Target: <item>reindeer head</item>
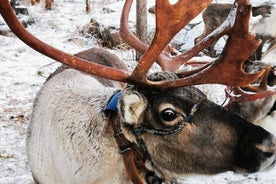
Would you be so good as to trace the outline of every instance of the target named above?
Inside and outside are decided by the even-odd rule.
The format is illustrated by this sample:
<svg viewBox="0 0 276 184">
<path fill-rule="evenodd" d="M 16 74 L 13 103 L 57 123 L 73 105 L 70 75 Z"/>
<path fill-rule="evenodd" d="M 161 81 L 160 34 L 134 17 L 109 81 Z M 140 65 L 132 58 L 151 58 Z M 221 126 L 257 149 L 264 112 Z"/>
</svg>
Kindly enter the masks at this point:
<svg viewBox="0 0 276 184">
<path fill-rule="evenodd" d="M 180 0 L 172 5 L 168 1 L 156 0 L 156 33 L 150 47 L 143 43 L 130 32 L 127 25 L 128 14 L 133 0 L 126 0 L 123 10 L 121 21 L 121 29 L 120 33 L 124 40 L 137 50 L 144 54 L 132 73 L 122 69 L 109 67 L 92 62 L 67 54 L 41 42 L 26 31 L 18 22 L 9 5 L 8 0 L 4 0 L 0 5 L 1 14 L 15 34 L 30 46 L 50 57 L 68 65 L 75 69 L 107 79 L 128 83 L 128 86 L 123 89 L 118 105 L 118 115 L 123 131 L 127 138 L 135 142 L 147 152 L 154 166 L 153 170 L 167 178 L 171 178 L 178 174 L 191 173 L 215 173 L 230 170 L 253 172 L 270 167 L 275 161 L 276 144 L 275 139 L 271 134 L 223 108 L 208 100 L 202 92 L 193 86 L 198 84 L 215 83 L 223 84 L 237 88 L 249 86 L 264 75 L 270 68 L 263 69 L 255 73 L 247 73 L 242 70 L 245 61 L 260 44 L 248 31 L 248 25 L 251 7 L 246 0 L 240 0 L 236 1 L 226 21 L 214 32 L 189 50 L 177 56 L 170 58 L 162 52 L 174 35 L 205 8 L 212 1 L 194 0 Z M 217 59 L 191 71 L 181 71 L 181 66 L 190 62 L 195 55 L 224 34 L 229 34 L 229 38 L 222 54 Z M 159 64 L 163 71 L 148 75 L 149 70 L 155 61 Z M 262 92 L 267 95 L 275 94 L 275 89 L 265 88 Z"/>
</svg>

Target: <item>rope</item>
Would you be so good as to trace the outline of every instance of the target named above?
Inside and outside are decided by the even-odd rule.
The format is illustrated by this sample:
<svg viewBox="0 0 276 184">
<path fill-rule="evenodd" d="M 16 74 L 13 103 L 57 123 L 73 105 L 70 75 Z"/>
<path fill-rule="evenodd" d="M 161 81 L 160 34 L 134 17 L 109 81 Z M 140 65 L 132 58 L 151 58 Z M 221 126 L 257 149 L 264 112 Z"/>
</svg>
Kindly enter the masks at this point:
<svg viewBox="0 0 276 184">
<path fill-rule="evenodd" d="M 183 121 L 179 123 L 176 127 L 171 130 L 159 130 L 151 128 L 143 127 L 145 126 L 140 126 L 134 127 L 134 129 L 135 135 L 139 137 L 141 135 L 145 133 L 147 133 L 160 136 L 167 135 L 169 135 L 177 133 L 187 124 L 188 124 L 190 120 L 195 113 L 198 109 L 200 105 L 200 102 L 196 102 L 198 103 L 195 103 L 190 112 Z"/>
</svg>

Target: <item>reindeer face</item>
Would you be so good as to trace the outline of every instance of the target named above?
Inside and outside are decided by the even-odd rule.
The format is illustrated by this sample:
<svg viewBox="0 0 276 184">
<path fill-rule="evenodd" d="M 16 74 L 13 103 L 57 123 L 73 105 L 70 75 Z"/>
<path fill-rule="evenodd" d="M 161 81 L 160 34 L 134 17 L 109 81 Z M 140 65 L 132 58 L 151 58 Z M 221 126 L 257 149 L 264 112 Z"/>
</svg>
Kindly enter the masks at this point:
<svg viewBox="0 0 276 184">
<path fill-rule="evenodd" d="M 263 129 L 248 122 L 237 115 L 223 108 L 208 100 L 202 92 L 196 88 L 192 87 L 185 87 L 163 91 L 156 91 L 152 90 L 149 92 L 143 90 L 139 92 L 135 91 L 130 91 L 122 95 L 121 104 L 121 115 L 124 122 L 131 125 L 131 129 L 137 127 L 147 129 L 141 134 L 155 167 L 160 170 L 164 170 L 176 173 L 192 173 L 211 174 L 231 170 L 247 172 L 253 172 L 267 168 L 275 162 L 276 142 L 272 135 Z M 197 103 L 200 104 L 185 126 L 176 131 L 178 125 L 182 123 L 189 115 Z M 167 132 L 163 136 L 162 132 Z M 149 130 L 157 132 L 152 133 Z"/>
</svg>

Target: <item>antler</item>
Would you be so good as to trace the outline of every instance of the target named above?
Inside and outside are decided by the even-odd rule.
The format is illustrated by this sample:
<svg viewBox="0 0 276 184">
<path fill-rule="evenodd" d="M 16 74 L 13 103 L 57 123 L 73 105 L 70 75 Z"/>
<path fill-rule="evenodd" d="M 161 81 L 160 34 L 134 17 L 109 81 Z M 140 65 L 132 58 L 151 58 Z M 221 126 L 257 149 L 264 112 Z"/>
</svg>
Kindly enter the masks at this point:
<svg viewBox="0 0 276 184">
<path fill-rule="evenodd" d="M 0 11 L 3 17 L 13 32 L 28 45 L 40 52 L 52 58 L 68 65 L 76 69 L 105 78 L 118 81 L 130 83 L 142 86 L 150 86 L 164 89 L 168 88 L 208 83 L 218 83 L 233 86 L 246 86 L 259 78 L 264 73 L 264 69 L 254 74 L 249 74 L 242 71 L 242 66 L 245 61 L 259 45 L 259 41 L 256 41 L 254 36 L 248 34 L 248 25 L 251 7 L 246 0 L 238 0 L 238 7 L 235 6 L 225 25 L 212 35 L 201 41 L 200 43 L 190 50 L 173 59 L 161 54 L 163 50 L 174 36 L 177 33 L 189 22 L 211 3 L 211 0 L 180 0 L 173 5 L 169 3 L 169 0 L 156 0 L 156 32 L 153 41 L 149 47 L 137 39 L 132 35 L 124 36 L 125 40 L 132 46 L 144 54 L 134 70 L 131 74 L 126 71 L 108 67 L 84 60 L 63 52 L 48 45 L 42 42 L 27 32 L 24 28 L 18 21 L 10 6 L 8 0 L 2 0 L 0 7 Z M 178 71 L 180 66 L 221 36 L 222 35 L 231 32 L 227 43 L 221 56 L 216 60 L 197 70 L 187 73 L 182 71 Z M 176 72 L 181 78 L 177 80 L 169 81 L 149 81 L 147 78 L 147 73 L 156 59 L 164 70 Z M 121 26 L 127 30 L 121 31 L 121 35 L 130 33 L 126 25 L 128 14 L 123 13 L 128 12 L 133 0 L 126 0 L 122 17 Z M 236 18 L 234 19 L 234 12 L 236 12 Z"/>
<path fill-rule="evenodd" d="M 245 73 L 242 69 L 244 63 L 253 52 L 259 45 L 260 41 L 255 40 L 255 36 L 249 34 L 248 30 L 250 14 L 251 6 L 245 3 L 247 1 L 239 1 L 236 13 L 235 23 L 234 24 L 225 47 L 220 57 L 215 61 L 201 71 L 200 75 L 196 75 L 182 82 L 185 83 L 189 82 L 192 83 L 215 83 L 226 84 L 225 80 L 228 80 L 227 85 L 232 86 L 246 86 L 259 78 L 264 74 L 264 69 L 254 74 Z M 215 78 L 214 76 L 220 76 Z"/>
<path fill-rule="evenodd" d="M 276 69 L 271 70 L 271 65 L 267 65 L 264 75 L 263 75 L 259 84 L 251 84 L 245 87 L 246 88 L 234 87 L 229 87 L 225 90 L 226 96 L 229 100 L 227 104 L 224 106 L 229 108 L 233 103 L 234 102 L 242 103 L 248 101 L 254 101 L 258 99 L 265 98 L 276 94 L 276 87 L 271 87 L 267 85 L 268 83 L 268 81 L 269 73 L 274 70 Z"/>
<path fill-rule="evenodd" d="M 161 86 L 165 88 L 208 83 L 215 83 L 226 84 L 232 86 L 245 86 L 260 78 L 264 71 L 263 70 L 255 74 L 248 74 L 241 70 L 244 62 L 253 52 L 261 42 L 255 40 L 255 36 L 249 34 L 248 29 L 251 7 L 246 0 L 238 1 L 238 7 L 233 8 L 225 22 L 214 32 L 194 47 L 186 52 L 174 58 L 161 60 L 159 55 L 165 47 L 166 41 L 162 46 L 162 38 L 168 36 L 170 41 L 174 34 L 158 32 L 158 30 L 164 30 L 173 32 L 179 28 L 172 24 L 179 22 L 178 25 L 183 27 L 185 25 L 192 19 L 197 10 L 195 9 L 191 13 L 192 17 L 190 20 L 185 14 L 188 6 L 192 4 L 195 1 L 179 1 L 174 5 L 170 5 L 166 0 L 166 3 L 157 0 L 156 7 L 157 34 L 151 44 L 158 48 L 153 52 L 148 50 L 132 74 L 133 78 L 138 78 L 151 84 Z M 183 63 L 185 63 L 194 56 L 206 47 L 222 36 L 231 32 L 231 34 L 227 44 L 224 49 L 224 51 L 219 59 L 201 68 L 194 71 L 184 72 L 177 71 Z M 145 74 L 151 66 L 155 59 L 154 54 L 158 56 L 160 66 L 166 70 L 172 70 L 176 72 L 183 78 L 173 82 L 171 81 L 164 81 L 152 83 L 145 78 Z M 129 29 L 125 27 L 127 21 L 123 20 L 123 24 L 121 34 L 123 38 L 130 37 L 132 38 L 132 45 L 136 48 L 142 42 L 129 32 Z M 167 16 L 173 14 L 169 12 L 174 10 L 177 12 L 184 12 L 181 18 L 177 19 L 172 16 Z M 139 51 L 144 52 L 147 47 L 144 43 Z M 197 1 L 197 8 L 202 2 Z M 211 2 L 207 1 L 205 7 Z M 169 29 L 161 29 L 164 27 L 169 27 Z M 123 10 L 128 13 L 130 10 Z M 244 52 L 240 53 L 240 52 L 241 48 Z M 219 78 L 215 78 L 214 76 L 220 76 Z M 158 42 L 158 45 L 153 43 Z M 165 62 L 169 63 L 169 67 L 166 63 Z M 236 53 L 239 53 L 238 57 Z"/>
</svg>

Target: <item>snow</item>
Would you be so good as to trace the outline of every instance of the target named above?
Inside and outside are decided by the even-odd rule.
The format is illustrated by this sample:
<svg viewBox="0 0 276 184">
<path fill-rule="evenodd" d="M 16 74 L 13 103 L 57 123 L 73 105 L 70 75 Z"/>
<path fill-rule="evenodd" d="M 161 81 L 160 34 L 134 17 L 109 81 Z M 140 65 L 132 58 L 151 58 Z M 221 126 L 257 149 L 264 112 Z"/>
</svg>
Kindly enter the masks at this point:
<svg viewBox="0 0 276 184">
<path fill-rule="evenodd" d="M 29 184 L 34 183 L 27 162 L 25 148 L 26 129 L 31 113 L 33 100 L 37 92 L 43 84 L 46 77 L 60 65 L 60 64 L 38 53 L 27 46 L 14 36 L 0 36 L 0 61 L 1 65 L 0 70 L 0 86 L 0 167 L 0 184 Z M 85 1 L 75 0 L 55 0 L 53 10 L 49 11 L 45 11 L 42 4 L 31 6 L 24 1 L 29 10 L 29 14 L 35 24 L 29 25 L 27 29 L 33 34 L 50 45 L 54 45 L 57 48 L 72 54 L 85 50 L 92 47 L 98 47 L 96 40 L 89 36 L 81 33 L 82 28 L 90 21 L 91 17 L 102 17 L 98 12 L 104 6 L 103 2 L 110 3 L 116 0 L 105 0 L 91 1 L 91 14 L 85 14 Z M 238 174 L 231 172 L 222 173 L 214 176 L 195 176 L 182 178 L 180 183 L 208 184 L 239 183 L 247 184 L 267 183 L 271 184 L 276 183 L 276 168 L 269 171 L 246 175 Z M 198 29 L 193 29 L 198 33 L 186 32 L 185 43 L 190 46 L 193 42 L 192 36 L 198 35 L 203 28 L 202 24 Z M 130 56 L 121 50 L 113 50 L 125 60 L 131 60 L 133 56 Z M 122 2 L 117 2 L 119 4 L 108 6 L 120 12 Z M 102 21 L 112 21 L 112 24 L 118 24 L 117 19 L 113 17 L 115 19 L 102 19 Z M 222 102 L 216 98 L 214 93 L 208 95 L 219 103 Z M 4 22 L 0 16 L 0 23 L 1 29 L 5 29 Z M 195 20 L 200 21 L 200 16 Z M 223 89 L 219 94 L 223 95 Z M 130 22 L 135 22 L 132 18 Z M 155 2 L 151 0 L 150 3 Z M 233 2 L 228 0 L 227 2 Z"/>
</svg>

